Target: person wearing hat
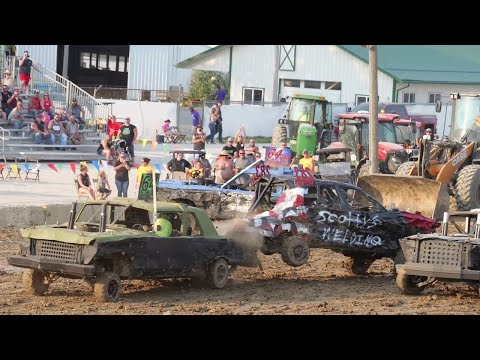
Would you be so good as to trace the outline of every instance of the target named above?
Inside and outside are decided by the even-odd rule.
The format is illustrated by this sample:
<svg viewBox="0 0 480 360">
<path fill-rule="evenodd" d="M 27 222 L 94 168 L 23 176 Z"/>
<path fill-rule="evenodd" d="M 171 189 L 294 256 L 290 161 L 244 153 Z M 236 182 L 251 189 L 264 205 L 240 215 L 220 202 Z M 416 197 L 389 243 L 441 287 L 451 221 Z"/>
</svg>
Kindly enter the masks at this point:
<svg viewBox="0 0 480 360">
<path fill-rule="evenodd" d="M 190 106 L 189 109 L 191 113 L 192 119 L 192 135 L 195 135 L 197 132 L 197 127 L 202 125 L 200 114 L 197 110 L 195 110 L 193 106 Z"/>
<path fill-rule="evenodd" d="M 14 80 L 12 76 L 11 77 L 11 73 L 8 69 L 4 71 L 4 77 L 2 80 L 2 85 L 7 87 L 7 91 L 11 93 L 12 95 L 14 86 Z"/>
<path fill-rule="evenodd" d="M 139 166 L 137 170 L 136 181 L 136 188 L 138 188 L 140 184 L 141 178 L 142 180 L 142 175 L 146 173 L 152 173 L 153 169 L 153 168 L 150 164 L 151 159 L 144 157 L 141 161 L 141 165 Z"/>
<path fill-rule="evenodd" d="M 204 171 L 205 175 L 205 178 L 209 178 L 211 174 L 212 167 L 210 163 L 206 158 L 206 157 L 205 153 L 200 153 L 196 163 L 200 163 L 199 168 L 200 168 Z"/>
<path fill-rule="evenodd" d="M 431 128 L 427 128 L 424 135 L 423 134 L 423 139 L 425 139 L 431 141 L 433 140 L 433 133 Z"/>
<path fill-rule="evenodd" d="M 130 120 L 130 116 L 125 118 L 125 123 L 120 127 L 119 134 L 120 139 L 121 139 L 125 140 L 127 149 L 129 154 L 131 158 L 132 163 L 135 163 L 134 144 L 136 142 L 138 134 L 138 131 L 135 125 L 131 124 Z"/>
<path fill-rule="evenodd" d="M 115 182 L 118 192 L 118 197 L 127 197 L 127 195 L 129 184 L 129 175 L 128 173 L 131 168 L 131 166 L 126 159 L 126 154 L 123 152 L 119 154 L 118 160 L 115 161 L 113 165 L 115 172 L 116 170 L 115 178 Z"/>
<path fill-rule="evenodd" d="M 230 154 L 223 149 L 217 158 L 215 165 L 215 183 L 224 183 L 231 179 L 234 175 L 234 168 L 233 163 L 230 157 Z"/>
<path fill-rule="evenodd" d="M 226 151 L 229 155 L 229 156 L 233 157 L 234 156 L 234 152 L 238 150 L 237 149 L 233 144 L 233 138 L 229 137 L 227 140 L 227 145 L 222 148 L 222 151 Z"/>
<path fill-rule="evenodd" d="M 79 195 L 82 194 L 86 194 L 89 198 L 91 200 L 95 200 L 95 192 L 93 188 L 92 187 L 92 182 L 89 175 L 88 174 L 88 167 L 84 165 L 81 165 L 80 169 L 80 173 L 77 177 L 78 183 L 78 191 Z"/>
<path fill-rule="evenodd" d="M 80 126 L 81 131 L 82 130 L 85 124 L 85 119 L 84 121 L 85 116 L 85 112 L 79 104 L 76 98 L 72 99 L 72 103 L 67 112 L 68 116 L 74 116 L 78 122 Z"/>
<path fill-rule="evenodd" d="M 206 135 L 203 131 L 203 127 L 199 124 L 196 128 L 196 131 L 192 136 L 193 149 L 196 150 L 204 150 L 205 148 L 206 139 Z"/>
</svg>

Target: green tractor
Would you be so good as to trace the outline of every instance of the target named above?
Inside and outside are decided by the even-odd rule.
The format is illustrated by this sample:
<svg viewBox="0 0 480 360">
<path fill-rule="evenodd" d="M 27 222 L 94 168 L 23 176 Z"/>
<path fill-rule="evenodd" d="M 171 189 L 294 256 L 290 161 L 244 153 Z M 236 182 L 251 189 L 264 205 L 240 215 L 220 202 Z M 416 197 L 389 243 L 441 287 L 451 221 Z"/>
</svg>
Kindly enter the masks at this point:
<svg viewBox="0 0 480 360">
<path fill-rule="evenodd" d="M 272 138 L 272 146 L 281 147 L 283 143 L 288 143 L 289 147 L 294 154 L 301 154 L 304 149 L 308 149 L 310 154 L 316 154 L 317 147 L 321 148 L 325 147 L 331 143 L 332 133 L 332 104 L 322 96 L 294 94 L 291 98 L 290 102 L 282 118 L 278 120 L 278 125 L 274 128 Z"/>
</svg>

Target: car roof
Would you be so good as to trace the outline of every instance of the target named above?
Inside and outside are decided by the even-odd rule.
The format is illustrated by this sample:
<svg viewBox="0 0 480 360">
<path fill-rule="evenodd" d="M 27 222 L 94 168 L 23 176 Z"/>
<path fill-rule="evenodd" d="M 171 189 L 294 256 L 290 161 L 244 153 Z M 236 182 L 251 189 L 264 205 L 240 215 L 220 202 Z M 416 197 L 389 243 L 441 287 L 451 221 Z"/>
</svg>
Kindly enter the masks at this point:
<svg viewBox="0 0 480 360">
<path fill-rule="evenodd" d="M 86 202 L 86 204 L 101 205 L 105 203 L 109 205 L 124 206 L 131 206 L 135 208 L 143 209 L 149 211 L 153 211 L 153 203 L 146 202 L 142 200 L 135 199 L 122 197 L 118 197 L 107 200 L 90 200 Z M 190 207 L 184 204 L 169 202 L 157 202 L 157 212 L 182 211 L 187 211 L 191 212 Z"/>
</svg>

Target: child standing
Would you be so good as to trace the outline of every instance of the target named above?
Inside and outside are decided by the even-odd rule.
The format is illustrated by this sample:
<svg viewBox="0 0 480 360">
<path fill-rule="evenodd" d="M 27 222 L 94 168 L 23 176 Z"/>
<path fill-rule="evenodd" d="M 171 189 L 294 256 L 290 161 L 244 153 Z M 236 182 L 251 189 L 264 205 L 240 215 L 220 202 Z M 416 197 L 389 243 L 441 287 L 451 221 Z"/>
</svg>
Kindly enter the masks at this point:
<svg viewBox="0 0 480 360">
<path fill-rule="evenodd" d="M 97 198 L 101 200 L 105 200 L 111 193 L 111 188 L 106 175 L 105 170 L 104 172 L 103 170 L 99 172 L 98 187 L 97 194 Z"/>
</svg>

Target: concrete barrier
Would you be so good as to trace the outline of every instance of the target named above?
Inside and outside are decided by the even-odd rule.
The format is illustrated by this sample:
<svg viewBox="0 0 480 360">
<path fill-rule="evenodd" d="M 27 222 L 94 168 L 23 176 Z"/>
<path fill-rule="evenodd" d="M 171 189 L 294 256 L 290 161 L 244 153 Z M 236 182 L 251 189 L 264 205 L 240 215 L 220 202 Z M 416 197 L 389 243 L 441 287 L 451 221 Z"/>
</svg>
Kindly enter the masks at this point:
<svg viewBox="0 0 480 360">
<path fill-rule="evenodd" d="M 39 206 L 4 206 L 0 207 L 0 227 L 22 227 L 34 225 L 38 225 L 63 223 L 68 221 L 69 212 L 71 207 L 71 203 L 66 204 L 55 204 Z"/>
</svg>

